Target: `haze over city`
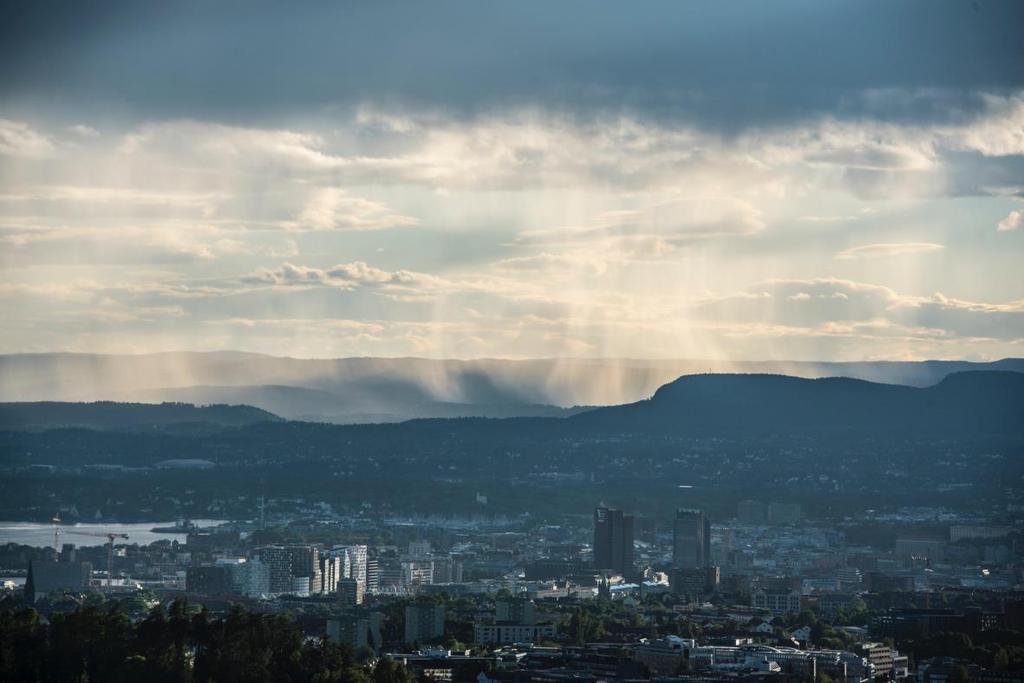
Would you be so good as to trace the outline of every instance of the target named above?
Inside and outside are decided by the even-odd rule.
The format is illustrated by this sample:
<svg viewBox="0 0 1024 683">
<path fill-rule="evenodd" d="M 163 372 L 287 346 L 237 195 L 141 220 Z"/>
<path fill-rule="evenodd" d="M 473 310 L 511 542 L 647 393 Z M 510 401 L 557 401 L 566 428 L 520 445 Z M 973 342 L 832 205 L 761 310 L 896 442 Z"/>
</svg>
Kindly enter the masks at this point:
<svg viewBox="0 0 1024 683">
<path fill-rule="evenodd" d="M 0 682 L 59 683 L 1024 683 L 1024 3 L 1016 0 L 762 0 L 508 1 L 0 0 Z"/>
</svg>

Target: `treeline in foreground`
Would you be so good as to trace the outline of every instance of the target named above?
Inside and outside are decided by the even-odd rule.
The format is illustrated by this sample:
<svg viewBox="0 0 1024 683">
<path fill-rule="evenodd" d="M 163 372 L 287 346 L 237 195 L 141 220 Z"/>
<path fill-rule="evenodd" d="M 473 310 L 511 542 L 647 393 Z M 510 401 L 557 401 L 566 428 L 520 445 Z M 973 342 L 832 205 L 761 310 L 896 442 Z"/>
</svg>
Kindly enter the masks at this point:
<svg viewBox="0 0 1024 683">
<path fill-rule="evenodd" d="M 134 622 L 119 608 L 83 607 L 68 613 L 54 613 L 47 623 L 32 609 L 0 610 L 0 681 L 100 683 L 116 682 L 176 683 L 287 682 L 412 683 L 405 668 L 385 658 L 371 666 L 358 663 L 351 647 L 320 640 L 305 639 L 298 624 L 287 616 L 246 612 L 238 608 L 221 619 L 178 599 L 166 610 L 157 605 L 144 620 Z"/>
</svg>

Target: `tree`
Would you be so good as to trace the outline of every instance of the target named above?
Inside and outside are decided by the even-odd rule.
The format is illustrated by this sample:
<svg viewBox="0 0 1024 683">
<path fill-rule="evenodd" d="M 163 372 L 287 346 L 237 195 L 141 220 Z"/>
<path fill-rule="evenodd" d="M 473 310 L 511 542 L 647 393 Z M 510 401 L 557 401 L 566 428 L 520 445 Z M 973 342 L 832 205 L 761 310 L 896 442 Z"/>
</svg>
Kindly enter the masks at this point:
<svg viewBox="0 0 1024 683">
<path fill-rule="evenodd" d="M 413 683 L 412 677 L 406 668 L 402 665 L 389 658 L 381 657 L 378 661 L 372 673 L 373 683 Z"/>
<path fill-rule="evenodd" d="M 789 625 L 792 627 L 797 627 L 807 625 L 813 626 L 817 624 L 818 620 L 816 615 L 811 609 L 804 609 L 789 620 Z"/>
<path fill-rule="evenodd" d="M 576 644 L 581 645 L 596 639 L 605 633 L 602 618 L 592 615 L 588 609 L 581 607 L 577 607 L 573 612 L 569 622 L 568 631 L 569 635 L 574 638 Z"/>
<path fill-rule="evenodd" d="M 357 663 L 351 647 L 330 643 L 325 638 L 306 642 L 298 625 L 286 616 L 248 613 L 238 607 L 223 618 L 212 618 L 208 613 L 183 601 L 172 603 L 167 611 L 157 605 L 143 621 L 133 624 L 117 602 L 103 609 L 92 606 L 81 607 L 69 613 L 54 613 L 46 626 L 33 610 L 0 609 L 0 681 L 83 681 L 167 683 L 237 683 L 308 682 L 369 683 L 369 670 Z M 381 676 L 389 683 L 409 683 L 408 674 L 401 666 L 389 673 L 384 668 Z"/>
<path fill-rule="evenodd" d="M 961 664 L 953 667 L 948 676 L 948 683 L 968 683 L 970 679 L 968 669 Z"/>
</svg>

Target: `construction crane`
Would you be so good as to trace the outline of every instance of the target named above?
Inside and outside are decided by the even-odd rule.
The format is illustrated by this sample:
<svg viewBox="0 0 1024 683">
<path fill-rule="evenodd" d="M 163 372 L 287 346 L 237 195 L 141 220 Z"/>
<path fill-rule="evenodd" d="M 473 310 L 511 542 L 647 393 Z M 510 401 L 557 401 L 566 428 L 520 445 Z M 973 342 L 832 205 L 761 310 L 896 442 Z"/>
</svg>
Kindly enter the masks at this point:
<svg viewBox="0 0 1024 683">
<path fill-rule="evenodd" d="M 52 516 L 51 522 L 53 525 L 53 546 L 55 554 L 55 558 L 59 560 L 60 556 L 60 551 L 59 542 L 61 517 L 60 519 L 59 511 Z"/>
<path fill-rule="evenodd" d="M 113 570 L 113 557 L 114 543 L 115 539 L 128 539 L 128 535 L 123 533 L 105 532 L 107 533 L 97 532 L 69 531 L 68 534 L 83 536 L 99 537 L 108 539 L 107 556 L 108 561 L 107 565 L 106 590 L 107 594 L 111 592 L 111 585 Z"/>
</svg>

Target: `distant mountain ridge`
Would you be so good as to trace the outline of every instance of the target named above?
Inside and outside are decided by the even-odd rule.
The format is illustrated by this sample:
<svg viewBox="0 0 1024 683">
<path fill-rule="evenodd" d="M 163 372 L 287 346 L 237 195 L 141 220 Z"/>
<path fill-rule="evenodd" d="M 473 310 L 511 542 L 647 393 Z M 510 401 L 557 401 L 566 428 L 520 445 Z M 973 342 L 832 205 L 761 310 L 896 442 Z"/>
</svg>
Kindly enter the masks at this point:
<svg viewBox="0 0 1024 683">
<path fill-rule="evenodd" d="M 43 429 L 63 427 L 82 427 L 104 429 L 131 429 L 147 426 L 209 424 L 221 427 L 250 425 L 260 422 L 281 421 L 279 417 L 257 408 L 241 405 L 218 405 L 198 406 L 180 403 L 153 404 L 102 402 L 81 403 L 59 402 L 22 402 L 18 403 L 0 403 L 0 428 L 33 429 Z"/>
<path fill-rule="evenodd" d="M 454 418 L 463 417 L 562 417 L 580 412 L 584 408 L 561 408 L 556 406 L 515 403 L 493 404 L 467 404 L 406 398 L 398 391 L 392 402 L 377 401 L 371 402 L 359 396 L 342 395 L 322 390 L 282 385 L 259 385 L 255 386 L 201 386 L 146 390 L 124 394 L 128 400 L 147 402 L 181 402 L 199 405 L 214 404 L 244 404 L 253 405 L 288 419 L 349 424 L 395 422 L 422 417 Z"/>
<path fill-rule="evenodd" d="M 983 370 L 1024 372 L 1024 358 L 981 363 L 950 361 L 834 363 L 758 361 L 732 362 L 691 360 L 571 359 L 504 360 L 439 360 L 416 358 L 293 359 L 238 352 L 184 352 L 134 355 L 72 354 L 65 353 L 0 355 L 0 401 L 93 401 L 98 400 L 245 404 L 261 408 L 285 418 L 343 423 L 386 422 L 435 417 L 558 417 L 580 412 L 575 406 L 616 405 L 641 400 L 682 375 L 698 373 L 768 373 L 807 377 L 844 376 L 885 383 L 929 387 L 953 372 Z"/>
<path fill-rule="evenodd" d="M 951 374 L 935 385 L 923 388 L 875 383 L 849 378 L 806 379 L 779 375 L 712 374 L 684 376 L 660 388 L 650 399 L 625 405 L 600 408 L 568 418 L 577 430 L 613 432 L 634 432 L 701 435 L 832 433 L 937 435 L 974 433 L 980 435 L 1024 434 L 1024 374 L 1012 372 L 974 371 Z"/>
<path fill-rule="evenodd" d="M 585 438 L 622 434 L 709 437 L 792 435 L 879 437 L 1024 437 L 1024 420 L 1019 419 L 1024 401 L 1024 373 L 989 371 L 954 373 L 935 385 L 923 388 L 869 382 L 847 378 L 808 379 L 770 374 L 708 374 L 683 376 L 659 388 L 649 399 L 627 404 L 590 409 L 565 417 L 512 417 L 501 419 L 475 417 L 417 419 L 398 424 L 320 426 L 294 423 L 284 429 L 301 439 L 304 431 L 340 430 L 354 438 L 382 439 L 407 438 L 426 443 L 453 433 L 496 441 L 528 434 L 537 439 Z M 214 428 L 285 424 L 278 416 L 251 406 L 117 403 L 36 403 L 0 403 L 0 428 L 19 430 L 75 426 L 130 431 L 140 427 L 161 426 L 174 430 L 184 425 L 205 424 Z"/>
<path fill-rule="evenodd" d="M 45 408 L 51 428 L 14 428 L 0 404 L 0 512 L 8 519 L 39 518 L 38 465 L 59 473 L 61 499 L 76 498 L 84 514 L 144 519 L 158 488 L 168 510 L 177 510 L 188 499 L 192 517 L 214 505 L 239 520 L 255 515 L 253 490 L 281 500 L 327 500 L 340 494 L 349 506 L 381 503 L 408 513 L 455 510 L 463 514 L 500 513 L 562 514 L 566 509 L 585 510 L 597 500 L 623 499 L 636 509 L 670 509 L 681 504 L 714 509 L 721 516 L 743 499 L 769 495 L 830 511 L 855 511 L 890 500 L 909 505 L 962 505 L 976 510 L 977 501 L 1017 500 L 1024 471 L 1024 422 L 1018 418 L 1024 401 L 1024 373 L 969 372 L 951 375 L 932 387 L 918 388 L 842 378 L 806 379 L 772 375 L 694 375 L 671 381 L 643 401 L 592 410 L 564 418 L 545 417 L 420 419 L 394 424 L 336 424 L 264 419 L 265 413 L 248 409 L 240 415 L 259 419 L 239 425 L 187 422 L 153 423 L 153 413 L 164 411 L 190 418 L 210 410 L 176 405 L 127 406 L 118 426 L 63 429 L 85 420 L 60 413 L 68 407 L 43 404 L 14 406 L 22 410 Z M 213 463 L 199 475 L 164 468 L 168 460 Z M 21 416 L 19 424 L 45 422 Z"/>
</svg>

